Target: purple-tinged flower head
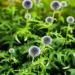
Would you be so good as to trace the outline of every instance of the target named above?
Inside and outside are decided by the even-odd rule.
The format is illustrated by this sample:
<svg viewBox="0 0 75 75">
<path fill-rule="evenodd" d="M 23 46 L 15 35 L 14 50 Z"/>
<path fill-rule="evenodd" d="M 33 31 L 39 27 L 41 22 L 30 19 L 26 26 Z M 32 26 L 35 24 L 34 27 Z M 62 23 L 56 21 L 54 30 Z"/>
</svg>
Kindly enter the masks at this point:
<svg viewBox="0 0 75 75">
<path fill-rule="evenodd" d="M 43 38 L 42 36 L 42 41 L 44 45 L 47 45 L 51 43 L 52 42 L 52 38 L 49 36 L 44 36 Z"/>
<path fill-rule="evenodd" d="M 31 14 L 30 13 L 26 13 L 24 17 L 26 19 L 31 19 Z"/>
<path fill-rule="evenodd" d="M 55 1 L 51 2 L 50 6 L 52 10 L 54 10 L 55 11 L 60 9 L 62 5 L 61 4 L 59 1 Z"/>
<path fill-rule="evenodd" d="M 39 56 L 40 54 L 40 48 L 36 46 L 31 46 L 29 49 L 29 55 L 33 57 Z"/>
<path fill-rule="evenodd" d="M 32 8 L 33 4 L 31 0 L 25 0 L 22 2 L 22 6 L 26 9 L 28 9 Z"/>
<path fill-rule="evenodd" d="M 68 5 L 67 1 L 63 1 L 61 2 L 62 6 L 63 7 L 67 7 Z"/>
<path fill-rule="evenodd" d="M 48 16 L 47 18 L 46 16 L 45 22 L 48 23 L 52 22 L 53 20 L 54 19 L 50 16 Z"/>
<path fill-rule="evenodd" d="M 67 22 L 67 23 L 71 24 L 75 22 L 73 21 L 75 21 L 73 16 L 68 16 L 66 20 Z"/>
</svg>

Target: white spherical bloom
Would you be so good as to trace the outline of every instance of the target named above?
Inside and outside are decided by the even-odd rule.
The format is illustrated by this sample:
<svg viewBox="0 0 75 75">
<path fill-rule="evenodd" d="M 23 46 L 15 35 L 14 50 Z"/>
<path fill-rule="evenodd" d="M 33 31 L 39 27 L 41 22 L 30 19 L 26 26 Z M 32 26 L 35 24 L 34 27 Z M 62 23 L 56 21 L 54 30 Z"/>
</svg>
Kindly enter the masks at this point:
<svg viewBox="0 0 75 75">
<path fill-rule="evenodd" d="M 29 49 L 29 55 L 33 57 L 39 56 L 40 52 L 40 48 L 36 46 L 31 46 Z"/>
<path fill-rule="evenodd" d="M 26 13 L 24 17 L 26 18 L 24 19 L 31 19 L 31 14 L 30 13 Z"/>
<path fill-rule="evenodd" d="M 28 9 L 32 8 L 33 4 L 31 0 L 25 0 L 22 2 L 22 6 L 26 9 Z"/>
<path fill-rule="evenodd" d="M 68 16 L 67 19 L 67 23 L 71 24 L 74 23 L 74 17 L 72 16 Z"/>
<path fill-rule="evenodd" d="M 41 38 L 43 39 L 42 40 L 43 44 L 47 45 L 51 43 L 52 42 L 52 38 L 49 36 L 45 36 Z"/>
<path fill-rule="evenodd" d="M 15 52 L 14 48 L 10 48 L 9 51 L 9 53 L 14 53 Z"/>
<path fill-rule="evenodd" d="M 46 16 L 45 22 L 48 23 L 52 22 L 53 21 L 53 17 L 49 16 L 47 18 Z"/>
<path fill-rule="evenodd" d="M 58 1 L 54 1 L 52 2 L 51 2 L 50 6 L 52 10 L 59 10 L 61 7 L 62 6 L 60 2 Z"/>
<path fill-rule="evenodd" d="M 61 2 L 62 6 L 63 7 L 67 7 L 68 4 L 67 1 L 63 1 Z"/>
</svg>

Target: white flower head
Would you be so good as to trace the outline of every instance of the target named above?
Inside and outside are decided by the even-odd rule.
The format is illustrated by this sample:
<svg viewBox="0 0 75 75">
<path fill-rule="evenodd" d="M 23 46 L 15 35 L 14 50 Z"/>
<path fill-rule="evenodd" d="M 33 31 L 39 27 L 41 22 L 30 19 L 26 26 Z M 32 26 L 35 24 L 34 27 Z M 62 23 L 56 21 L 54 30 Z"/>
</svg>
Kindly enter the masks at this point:
<svg viewBox="0 0 75 75">
<path fill-rule="evenodd" d="M 71 24 L 75 22 L 73 21 L 75 21 L 73 16 L 68 16 L 66 20 L 67 22 L 67 23 Z"/>
<path fill-rule="evenodd" d="M 31 46 L 29 49 L 29 55 L 33 57 L 39 56 L 40 54 L 40 48 L 36 46 Z"/>
<path fill-rule="evenodd" d="M 14 53 L 15 52 L 14 48 L 10 48 L 9 51 L 9 53 Z"/>
<path fill-rule="evenodd" d="M 68 5 L 67 1 L 63 1 L 61 2 L 62 6 L 63 7 L 67 7 Z"/>
<path fill-rule="evenodd" d="M 26 19 L 31 19 L 31 14 L 30 13 L 26 13 L 24 17 Z"/>
<path fill-rule="evenodd" d="M 45 36 L 43 37 L 42 38 L 42 43 L 45 45 L 47 45 L 51 43 L 52 42 L 52 38 L 49 36 Z"/>
<path fill-rule="evenodd" d="M 51 2 L 50 6 L 52 10 L 57 11 L 55 10 L 59 10 L 62 6 L 60 2 L 58 1 L 55 1 Z"/>
<path fill-rule="evenodd" d="M 32 8 L 33 4 L 31 0 L 25 0 L 22 2 L 22 6 L 26 9 L 28 9 Z"/>
<path fill-rule="evenodd" d="M 46 16 L 45 22 L 48 23 L 52 22 L 53 21 L 53 17 L 49 16 L 47 18 Z"/>
</svg>

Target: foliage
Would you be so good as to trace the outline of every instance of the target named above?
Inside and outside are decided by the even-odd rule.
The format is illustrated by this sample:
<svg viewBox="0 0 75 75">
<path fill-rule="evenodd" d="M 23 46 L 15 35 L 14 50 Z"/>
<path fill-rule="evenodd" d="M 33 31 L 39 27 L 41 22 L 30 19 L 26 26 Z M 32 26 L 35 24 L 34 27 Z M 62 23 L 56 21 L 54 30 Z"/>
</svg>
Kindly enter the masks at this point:
<svg viewBox="0 0 75 75">
<path fill-rule="evenodd" d="M 27 11 L 22 6 L 22 1 L 19 1 L 15 0 L 14 4 L 10 3 L 10 5 L 7 1 L 7 5 L 2 5 L 5 4 L 5 0 L 0 0 L 0 4 L 3 6 L 0 6 L 0 75 L 75 75 L 75 23 L 74 23 L 69 26 L 68 25 L 67 21 L 66 23 L 66 18 L 67 16 L 71 16 L 75 17 L 75 4 L 74 0 L 67 0 L 69 4 L 66 8 L 63 8 L 56 12 L 54 17 L 55 17 L 56 20 L 52 23 L 47 24 L 46 22 L 45 24 L 45 19 L 47 16 L 51 16 L 53 15 L 53 11 L 51 10 L 49 5 L 52 0 L 50 2 L 47 0 L 41 0 L 43 1 L 39 4 L 34 4 L 32 9 L 29 10 L 32 16 L 32 18 L 28 20 L 25 19 L 24 16 Z M 31 45 L 36 45 L 41 48 L 41 52 L 40 56 L 36 57 L 34 60 L 29 56 L 28 51 Z M 47 46 L 44 46 L 41 40 L 44 35 L 48 35 L 52 37 L 52 43 Z M 10 51 L 9 51 L 12 47 L 14 50 L 14 52 L 10 53 Z M 58 0 L 60 1 L 62 0 Z M 17 1 L 17 5 L 16 3 Z"/>
</svg>

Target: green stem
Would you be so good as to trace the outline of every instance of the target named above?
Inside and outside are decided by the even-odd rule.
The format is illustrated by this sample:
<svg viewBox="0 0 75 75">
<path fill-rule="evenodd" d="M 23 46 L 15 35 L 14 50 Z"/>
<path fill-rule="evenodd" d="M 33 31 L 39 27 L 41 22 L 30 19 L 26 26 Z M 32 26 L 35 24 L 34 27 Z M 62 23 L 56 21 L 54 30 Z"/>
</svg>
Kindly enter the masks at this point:
<svg viewBox="0 0 75 75">
<path fill-rule="evenodd" d="M 70 28 L 70 24 L 68 24 L 66 35 L 66 41 L 65 41 L 67 45 L 68 36 L 69 28 Z"/>
<path fill-rule="evenodd" d="M 54 17 L 56 12 L 55 10 L 53 13 L 52 19 L 53 18 L 52 22 L 49 24 L 48 29 L 47 35 L 49 35 L 54 21 Z"/>
<path fill-rule="evenodd" d="M 34 61 L 34 56 L 32 59 L 32 64 Z"/>
<path fill-rule="evenodd" d="M 14 0 L 11 0 L 11 2 L 9 2 L 9 6 L 12 11 L 11 15 L 12 14 L 11 18 L 12 16 L 12 22 L 14 21 L 14 17 L 15 11 L 11 9 L 11 8 L 15 6 L 14 4 Z M 13 32 L 12 34 L 13 31 L 11 27 L 11 32 L 10 36 L 11 36 L 10 44 L 10 48 L 14 47 L 13 46 L 13 42 L 14 38 L 13 37 Z M 12 24 L 13 24 L 14 23 L 12 23 Z"/>
</svg>

